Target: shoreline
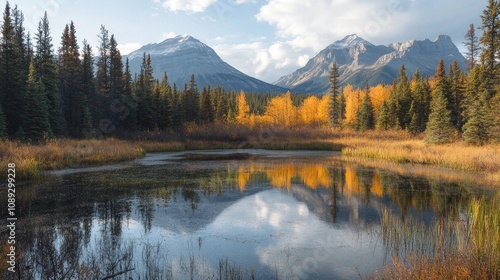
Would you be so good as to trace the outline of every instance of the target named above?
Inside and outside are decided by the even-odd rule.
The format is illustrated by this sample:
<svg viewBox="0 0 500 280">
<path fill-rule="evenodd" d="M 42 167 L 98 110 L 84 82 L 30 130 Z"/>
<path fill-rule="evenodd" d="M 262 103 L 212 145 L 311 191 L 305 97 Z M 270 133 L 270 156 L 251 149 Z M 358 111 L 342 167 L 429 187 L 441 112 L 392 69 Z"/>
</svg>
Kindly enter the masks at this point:
<svg viewBox="0 0 500 280">
<path fill-rule="evenodd" d="M 178 141 L 120 140 L 112 138 L 101 140 L 79 140 L 61 139 L 51 140 L 42 145 L 32 145 L 9 141 L 0 141 L 0 162 L 2 166 L 12 162 L 17 166 L 19 177 L 30 180 L 39 178 L 49 171 L 68 169 L 97 168 L 102 166 L 122 164 L 145 157 L 146 153 L 178 152 L 183 151 L 257 149 L 269 150 L 310 151 L 334 151 L 341 152 L 346 159 L 360 163 L 369 161 L 368 166 L 374 167 L 379 164 L 383 166 L 402 167 L 406 164 L 420 166 L 426 169 L 438 168 L 458 172 L 463 172 L 483 178 L 481 184 L 490 184 L 500 188 L 500 145 L 470 146 L 460 142 L 443 145 L 429 145 L 417 138 L 411 138 L 401 133 L 393 137 L 380 138 L 378 133 L 333 132 L 330 137 L 325 137 L 321 139 L 277 139 L 268 142 L 244 141 L 240 142 L 230 141 L 214 141 L 194 140 Z"/>
</svg>

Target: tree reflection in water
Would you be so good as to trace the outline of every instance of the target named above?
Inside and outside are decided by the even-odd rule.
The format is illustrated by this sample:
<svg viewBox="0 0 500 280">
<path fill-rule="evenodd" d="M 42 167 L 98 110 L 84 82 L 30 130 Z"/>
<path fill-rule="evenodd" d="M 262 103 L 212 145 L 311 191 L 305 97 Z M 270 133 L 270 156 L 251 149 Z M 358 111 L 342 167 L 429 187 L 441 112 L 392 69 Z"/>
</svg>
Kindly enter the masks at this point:
<svg viewBox="0 0 500 280">
<path fill-rule="evenodd" d="M 365 231 L 367 227 L 380 227 L 380 214 L 387 210 L 404 221 L 408 216 L 429 225 L 431 220 L 457 220 L 472 198 L 485 194 L 462 183 L 445 183 L 426 178 L 415 178 L 328 160 L 257 160 L 219 163 L 213 167 L 192 169 L 187 162 L 172 166 L 149 167 L 102 173 L 69 175 L 60 180 L 49 180 L 43 184 L 24 185 L 19 191 L 19 206 L 23 214 L 19 222 L 18 237 L 18 274 L 5 273 L 6 253 L 0 256 L 1 279 L 97 279 L 123 272 L 117 279 L 171 279 L 183 274 L 187 278 L 220 278 L 223 274 L 227 279 L 250 278 L 253 274 L 286 275 L 276 269 L 279 265 L 267 264 L 267 268 L 254 267 L 255 263 L 236 263 L 219 254 L 219 262 L 211 263 L 203 256 L 204 248 L 214 246 L 203 236 L 193 236 L 191 242 L 199 244 L 187 246 L 190 251 L 180 254 L 163 242 L 174 236 L 200 234 L 226 209 L 240 200 L 273 188 L 290 197 L 301 207 L 299 211 L 306 211 L 324 223 Z M 159 230 L 160 239 L 151 235 L 152 229 Z M 128 235 L 134 228 L 143 228 L 133 236 Z M 288 248 L 287 255 L 298 251 Z M 2 205 L 2 217 L 6 212 L 5 205 Z"/>
</svg>

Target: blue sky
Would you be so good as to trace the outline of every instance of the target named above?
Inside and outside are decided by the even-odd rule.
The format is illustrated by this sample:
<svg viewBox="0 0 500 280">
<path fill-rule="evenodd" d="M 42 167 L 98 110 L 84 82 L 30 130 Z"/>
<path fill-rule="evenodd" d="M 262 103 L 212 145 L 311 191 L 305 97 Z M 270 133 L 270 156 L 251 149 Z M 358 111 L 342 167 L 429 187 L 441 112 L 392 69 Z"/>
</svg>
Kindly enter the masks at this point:
<svg viewBox="0 0 500 280">
<path fill-rule="evenodd" d="M 27 30 L 33 32 L 44 11 L 48 12 L 54 45 L 58 47 L 64 26 L 72 20 L 75 24 L 79 41 L 86 39 L 95 48 L 98 44 L 97 34 L 102 23 L 118 41 L 122 54 L 126 54 L 146 44 L 158 42 L 176 35 L 189 34 L 212 47 L 227 62 L 243 72 L 270 83 L 302 66 L 323 48 L 347 35 L 355 33 L 374 44 L 386 44 L 414 39 L 434 39 L 441 34 L 450 35 L 458 47 L 462 49 L 463 36 L 471 23 L 480 26 L 480 15 L 487 4 L 487 0 L 319 0 L 312 1 L 302 0 L 125 0 L 121 1 L 99 0 L 9 0 L 12 6 L 17 5 L 25 14 Z"/>
</svg>

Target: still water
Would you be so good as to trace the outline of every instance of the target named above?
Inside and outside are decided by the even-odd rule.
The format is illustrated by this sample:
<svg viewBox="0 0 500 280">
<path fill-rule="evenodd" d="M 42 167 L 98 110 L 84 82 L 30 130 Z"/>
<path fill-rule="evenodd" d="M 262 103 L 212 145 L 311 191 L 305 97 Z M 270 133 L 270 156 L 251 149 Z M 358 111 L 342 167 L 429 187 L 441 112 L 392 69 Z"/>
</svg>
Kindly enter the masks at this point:
<svg viewBox="0 0 500 280">
<path fill-rule="evenodd" d="M 114 279 L 261 279 L 357 279 L 364 278 L 390 262 L 390 252 L 381 237 L 381 213 L 386 210 L 403 219 L 409 215 L 427 224 L 436 219 L 458 219 L 463 211 L 462 207 L 472 198 L 489 194 L 469 184 L 398 175 L 379 169 L 367 168 L 342 161 L 340 154 L 329 152 L 276 152 L 241 149 L 236 157 L 233 151 L 206 151 L 179 153 L 152 154 L 138 161 L 97 169 L 83 169 L 54 172 L 40 183 L 18 186 L 18 251 L 21 257 L 18 264 L 24 279 L 101 279 L 107 276 L 117 275 Z M 6 214 L 6 208 L 2 205 L 2 220 Z"/>
</svg>

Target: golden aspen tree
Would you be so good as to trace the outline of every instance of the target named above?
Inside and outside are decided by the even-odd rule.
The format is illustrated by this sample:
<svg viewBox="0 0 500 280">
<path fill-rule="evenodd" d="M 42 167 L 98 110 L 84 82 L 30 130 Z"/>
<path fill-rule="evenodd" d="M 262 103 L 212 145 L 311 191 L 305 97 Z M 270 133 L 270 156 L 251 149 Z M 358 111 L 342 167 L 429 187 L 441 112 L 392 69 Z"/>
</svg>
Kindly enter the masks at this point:
<svg viewBox="0 0 500 280">
<path fill-rule="evenodd" d="M 386 86 L 380 84 L 370 89 L 370 98 L 371 98 L 374 111 L 375 119 L 377 119 L 379 115 L 381 107 L 383 102 L 389 99 L 390 91 L 391 90 L 390 86 Z"/>
<path fill-rule="evenodd" d="M 299 106 L 298 112 L 300 120 L 303 124 L 310 125 L 318 125 L 319 121 L 318 114 L 320 101 L 318 97 L 314 96 L 312 96 L 305 99 L 300 107 Z"/>
<path fill-rule="evenodd" d="M 270 119 L 271 124 L 287 126 L 291 126 L 296 124 L 296 115 L 297 115 L 295 106 L 294 106 L 291 98 L 291 94 L 292 93 L 288 92 L 280 96 L 274 98 L 270 100 L 268 105 L 266 109 L 265 115 Z"/>
<path fill-rule="evenodd" d="M 237 105 L 238 113 L 237 111 L 236 121 L 241 124 L 248 124 L 249 120 L 249 116 L 250 108 L 248 104 L 247 105 L 246 97 L 244 91 L 241 91 L 237 99 Z"/>
<path fill-rule="evenodd" d="M 330 97 L 328 94 L 327 94 L 321 98 L 321 99 L 318 106 L 318 121 L 322 124 L 327 124 L 329 120 Z"/>
<path fill-rule="evenodd" d="M 362 93 L 360 89 L 356 89 L 356 90 L 350 85 L 348 85 L 348 86 L 344 88 L 344 93 L 346 101 L 346 124 L 352 126 L 356 126 L 357 120 L 357 113 L 361 104 L 362 98 Z"/>
</svg>

